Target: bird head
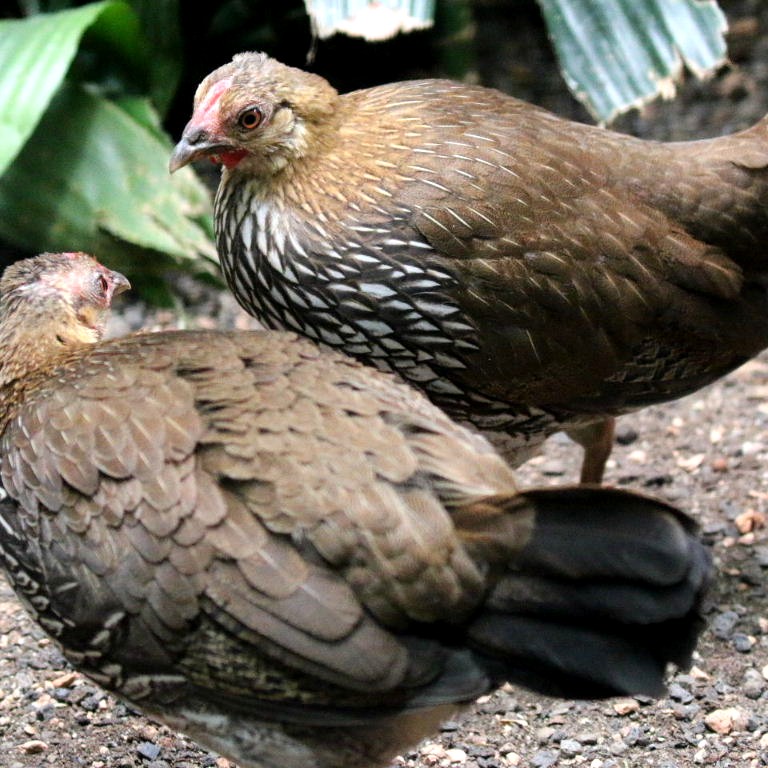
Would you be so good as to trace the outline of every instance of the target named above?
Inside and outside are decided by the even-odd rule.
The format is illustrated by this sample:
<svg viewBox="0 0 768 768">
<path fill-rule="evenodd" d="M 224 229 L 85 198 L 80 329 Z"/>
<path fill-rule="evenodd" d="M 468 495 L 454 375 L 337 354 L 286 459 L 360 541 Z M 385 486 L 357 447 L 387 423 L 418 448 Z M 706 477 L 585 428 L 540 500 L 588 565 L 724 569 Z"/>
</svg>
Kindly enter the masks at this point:
<svg viewBox="0 0 768 768">
<path fill-rule="evenodd" d="M 324 78 L 280 63 L 262 53 L 246 52 L 238 55 L 229 63 L 209 74 L 198 87 L 194 100 L 193 114 L 172 154 L 169 166 L 171 173 L 201 157 L 207 156 L 214 162 L 230 169 L 241 166 L 258 175 L 274 174 L 311 151 L 314 136 L 334 115 L 338 94 Z"/>
<path fill-rule="evenodd" d="M 122 274 L 108 269 L 86 253 L 74 252 L 70 253 L 46 253 L 16 262 L 8 267 L 0 280 L 0 327 L 14 329 L 16 338 L 23 331 L 34 335 L 42 347 L 48 342 L 62 348 L 97 342 L 102 338 L 114 296 L 130 288 L 130 283 Z"/>
</svg>

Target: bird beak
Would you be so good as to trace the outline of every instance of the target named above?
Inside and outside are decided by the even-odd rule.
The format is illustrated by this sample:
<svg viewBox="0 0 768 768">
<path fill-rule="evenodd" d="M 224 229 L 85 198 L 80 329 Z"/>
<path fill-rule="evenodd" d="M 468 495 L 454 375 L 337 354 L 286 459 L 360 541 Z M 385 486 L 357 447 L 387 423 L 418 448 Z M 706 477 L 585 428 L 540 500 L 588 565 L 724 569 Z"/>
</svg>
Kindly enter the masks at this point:
<svg viewBox="0 0 768 768">
<path fill-rule="evenodd" d="M 130 282 L 125 276 L 118 272 L 111 270 L 110 269 L 112 281 L 112 296 L 115 296 L 129 290 L 131 286 Z"/>
<path fill-rule="evenodd" d="M 181 138 L 174 149 L 169 162 L 169 172 L 173 173 L 198 158 L 205 155 L 210 155 L 233 150 L 232 146 L 211 135 L 205 130 L 189 123 L 185 128 Z"/>
</svg>

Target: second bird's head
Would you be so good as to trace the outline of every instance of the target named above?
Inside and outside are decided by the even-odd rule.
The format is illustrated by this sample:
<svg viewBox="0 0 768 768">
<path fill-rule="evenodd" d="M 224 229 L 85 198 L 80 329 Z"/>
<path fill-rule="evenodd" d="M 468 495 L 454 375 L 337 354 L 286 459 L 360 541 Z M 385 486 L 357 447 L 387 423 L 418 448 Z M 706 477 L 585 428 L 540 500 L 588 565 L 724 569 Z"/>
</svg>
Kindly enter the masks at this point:
<svg viewBox="0 0 768 768">
<path fill-rule="evenodd" d="M 0 327 L 11 330 L 16 338 L 21 334 L 28 336 L 35 346 L 58 345 L 62 350 L 99 341 L 104 334 L 113 298 L 131 287 L 129 281 L 119 272 L 108 269 L 87 254 L 79 252 L 45 253 L 13 263 L 4 272 L 0 281 Z"/>
<path fill-rule="evenodd" d="M 282 64 L 261 53 L 248 52 L 236 55 L 232 61 L 209 74 L 198 87 L 194 100 L 193 114 L 172 154 L 169 166 L 171 173 L 202 156 L 231 169 L 241 166 L 254 175 L 273 175 L 310 151 L 315 133 L 334 115 L 338 94 L 324 78 Z"/>
</svg>

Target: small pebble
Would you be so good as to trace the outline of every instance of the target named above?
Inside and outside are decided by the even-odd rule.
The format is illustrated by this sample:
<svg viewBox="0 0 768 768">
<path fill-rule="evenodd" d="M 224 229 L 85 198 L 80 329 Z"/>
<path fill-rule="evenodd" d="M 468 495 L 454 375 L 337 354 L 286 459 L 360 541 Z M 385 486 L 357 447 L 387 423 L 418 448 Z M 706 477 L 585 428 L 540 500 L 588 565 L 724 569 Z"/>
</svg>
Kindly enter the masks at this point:
<svg viewBox="0 0 768 768">
<path fill-rule="evenodd" d="M 743 633 L 737 633 L 732 636 L 731 642 L 735 650 L 741 653 L 747 653 L 751 652 L 755 643 L 755 639 Z"/>
<path fill-rule="evenodd" d="M 158 745 L 150 742 L 142 742 L 137 746 L 136 751 L 139 755 L 142 758 L 149 761 L 155 761 L 159 756 L 162 748 Z"/>
<path fill-rule="evenodd" d="M 465 747 L 468 756 L 475 758 L 481 758 L 485 760 L 489 760 L 495 757 L 497 753 L 497 750 L 486 744 L 470 744 Z"/>
<path fill-rule="evenodd" d="M 689 456 L 678 458 L 677 462 L 677 466 L 688 472 L 693 472 L 699 468 L 703 463 L 705 458 L 705 454 L 700 453 Z"/>
<path fill-rule="evenodd" d="M 24 742 L 19 748 L 24 754 L 38 754 L 43 752 L 48 749 L 48 744 L 42 740 L 35 739 Z"/>
<path fill-rule="evenodd" d="M 684 721 L 691 721 L 698 715 L 701 710 L 701 707 L 695 703 L 688 704 L 674 703 L 672 707 L 673 714 L 676 719 Z"/>
<path fill-rule="evenodd" d="M 552 738 L 555 733 L 555 729 L 550 726 L 544 726 L 536 730 L 536 737 L 539 743 L 542 744 L 549 742 Z"/>
<path fill-rule="evenodd" d="M 739 619 L 738 614 L 733 611 L 726 611 L 717 615 L 710 623 L 710 627 L 714 635 L 721 639 L 728 639 L 732 634 Z"/>
<path fill-rule="evenodd" d="M 712 731 L 721 735 L 725 735 L 735 731 L 742 731 L 746 729 L 749 721 L 749 715 L 741 709 L 736 707 L 718 709 L 711 712 L 705 717 L 704 721 L 707 727 Z"/>
<path fill-rule="evenodd" d="M 620 445 L 626 446 L 635 442 L 639 436 L 637 430 L 630 426 L 622 424 L 618 424 L 616 429 L 615 436 L 615 441 Z"/>
<path fill-rule="evenodd" d="M 73 671 L 64 674 L 51 681 L 51 685 L 55 688 L 70 688 L 78 679 L 78 674 Z"/>
<path fill-rule="evenodd" d="M 671 683 L 668 690 L 669 697 L 684 704 L 691 702 L 694 698 L 692 693 L 678 683 Z"/>
<path fill-rule="evenodd" d="M 751 509 L 747 509 L 734 520 L 736 526 L 740 533 L 745 534 L 765 527 L 766 523 L 766 518 L 765 514 L 757 510 Z"/>
<path fill-rule="evenodd" d="M 558 754 L 549 750 L 542 750 L 533 754 L 530 760 L 531 768 L 550 768 L 556 764 L 558 760 Z"/>
<path fill-rule="evenodd" d="M 679 675 L 678 678 L 684 685 L 683 680 L 706 682 L 710 680 L 710 675 L 705 670 L 694 664 L 690 669 L 687 675 Z"/>
<path fill-rule="evenodd" d="M 631 726 L 623 735 L 622 741 L 628 746 L 647 746 L 650 741 L 643 727 L 641 726 Z"/>
<path fill-rule="evenodd" d="M 451 764 L 464 764 L 467 760 L 467 753 L 463 749 L 455 748 L 450 748 L 445 751 L 446 756 Z"/>
<path fill-rule="evenodd" d="M 637 711 L 640 709 L 640 705 L 636 699 L 632 698 L 619 698 L 613 701 L 612 706 L 613 710 L 620 716 L 625 716 Z"/>
<path fill-rule="evenodd" d="M 622 741 L 612 742 L 609 748 L 610 753 L 615 756 L 619 756 L 625 753 L 629 749 L 629 745 L 628 745 Z"/>
<path fill-rule="evenodd" d="M 710 465 L 713 471 L 723 473 L 728 471 L 728 459 L 724 457 L 720 456 L 713 459 Z"/>
<path fill-rule="evenodd" d="M 60 689 L 55 689 L 52 693 L 53 698 L 57 701 L 61 702 L 65 702 L 69 700 L 71 692 L 71 689 L 67 688 L 58 688 Z"/>
<path fill-rule="evenodd" d="M 583 746 L 578 740 L 572 739 L 563 739 L 560 743 L 559 748 L 562 756 L 569 758 L 575 757 L 583 752 Z"/>
<path fill-rule="evenodd" d="M 98 709 L 101 702 L 106 696 L 105 692 L 99 691 L 94 693 L 80 701 L 80 706 L 87 711 L 95 711 Z"/>
</svg>

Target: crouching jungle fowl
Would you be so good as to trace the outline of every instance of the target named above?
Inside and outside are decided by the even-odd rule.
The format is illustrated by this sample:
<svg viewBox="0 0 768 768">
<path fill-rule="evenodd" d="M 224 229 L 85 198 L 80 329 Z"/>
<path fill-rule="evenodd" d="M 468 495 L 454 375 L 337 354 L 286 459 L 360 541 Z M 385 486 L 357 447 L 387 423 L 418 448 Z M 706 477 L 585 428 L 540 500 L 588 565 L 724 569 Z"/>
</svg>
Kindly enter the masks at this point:
<svg viewBox="0 0 768 768">
<path fill-rule="evenodd" d="M 393 377 L 288 332 L 167 331 L 97 342 L 112 297 L 127 281 L 83 254 L 43 255 L 8 267 L 0 283 L 0 476 L 8 497 L 0 505 L 0 556 L 17 594 L 77 669 L 141 710 L 248 768 L 372 768 L 383 764 L 505 680 L 558 696 L 581 697 L 661 693 L 667 665 L 687 665 L 701 627 L 700 604 L 711 572 L 710 558 L 687 517 L 661 502 L 615 489 L 582 487 L 519 492 L 508 466 L 481 435 L 457 424 L 419 393 Z"/>
<path fill-rule="evenodd" d="M 400 82 L 339 95 L 324 78 L 282 64 L 260 53 L 243 53 L 207 76 L 196 91 L 193 114 L 171 158 L 171 171 L 205 155 L 224 166 L 214 208 L 217 244 L 225 277 L 242 306 L 269 327 L 290 329 L 403 377 L 454 417 L 498 436 L 510 461 L 517 464 L 550 433 L 564 428 L 586 448 L 581 480 L 599 483 L 611 446 L 613 416 L 687 394 L 732 370 L 768 345 L 768 303 L 765 286 L 768 214 L 768 121 L 735 135 L 695 142 L 655 143 L 567 120 L 494 90 L 442 80 Z"/>
</svg>

